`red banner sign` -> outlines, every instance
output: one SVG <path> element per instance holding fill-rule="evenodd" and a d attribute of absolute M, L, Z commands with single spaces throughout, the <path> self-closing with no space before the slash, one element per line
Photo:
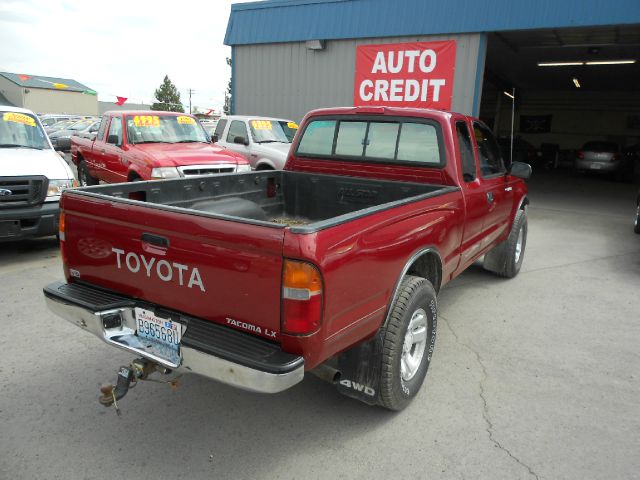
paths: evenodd
<path fill-rule="evenodd" d="M 455 65 L 456 43 L 453 39 L 449 41 L 404 43 L 357 46 L 354 98 L 354 106 L 380 105 L 403 107 L 434 108 L 449 110 L 451 106 Z"/>

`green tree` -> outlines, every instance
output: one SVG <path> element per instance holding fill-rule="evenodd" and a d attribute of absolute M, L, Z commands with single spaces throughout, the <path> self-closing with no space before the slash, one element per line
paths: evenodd
<path fill-rule="evenodd" d="M 152 104 L 151 109 L 156 110 L 180 112 L 184 112 L 183 106 L 182 106 L 179 93 L 176 87 L 169 79 L 168 75 L 165 75 L 164 81 L 159 88 L 155 90 L 155 98 L 157 102 Z"/>
<path fill-rule="evenodd" d="M 232 79 L 230 78 L 227 88 L 225 92 L 225 100 L 223 108 L 223 113 L 227 115 L 231 114 L 231 109 L 232 87 Z M 233 66 L 232 65 L 232 58 L 226 58 L 226 62 L 229 67 Z"/>

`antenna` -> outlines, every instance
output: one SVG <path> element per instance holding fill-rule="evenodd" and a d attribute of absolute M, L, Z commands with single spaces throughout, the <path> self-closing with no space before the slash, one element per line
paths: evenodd
<path fill-rule="evenodd" d="M 515 106 L 515 96 L 516 90 L 514 86 L 512 89 L 512 96 L 511 94 L 512 102 L 511 122 L 510 145 L 510 164 L 513 164 L 513 156 L 514 134 L 514 128 Z"/>

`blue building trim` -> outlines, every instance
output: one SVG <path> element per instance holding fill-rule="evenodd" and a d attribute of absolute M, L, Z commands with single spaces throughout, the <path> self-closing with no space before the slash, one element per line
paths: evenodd
<path fill-rule="evenodd" d="M 623 24 L 640 24 L 640 0 L 560 0 L 495 0 L 471 3 L 467 0 L 393 0 L 267 0 L 259 2 L 232 5 L 224 43 L 232 45 L 303 41 L 314 39 L 329 40 L 337 39 L 489 32 L 496 31 L 599 26 Z"/>
<path fill-rule="evenodd" d="M 484 74 L 484 69 L 486 57 L 487 45 L 487 38 L 486 34 L 481 34 L 479 43 L 478 54 L 476 69 L 476 73 L 472 111 L 472 115 L 475 117 L 479 117 L 482 88 L 482 82 Z"/>

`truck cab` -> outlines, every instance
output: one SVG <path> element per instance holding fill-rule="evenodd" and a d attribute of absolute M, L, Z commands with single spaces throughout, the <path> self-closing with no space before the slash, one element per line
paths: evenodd
<path fill-rule="evenodd" d="M 290 120 L 269 117 L 234 115 L 220 118 L 213 135 L 212 139 L 215 143 L 240 154 L 249 162 L 253 170 L 278 170 L 284 167 L 289 149 L 298 128 L 297 124 Z"/>

